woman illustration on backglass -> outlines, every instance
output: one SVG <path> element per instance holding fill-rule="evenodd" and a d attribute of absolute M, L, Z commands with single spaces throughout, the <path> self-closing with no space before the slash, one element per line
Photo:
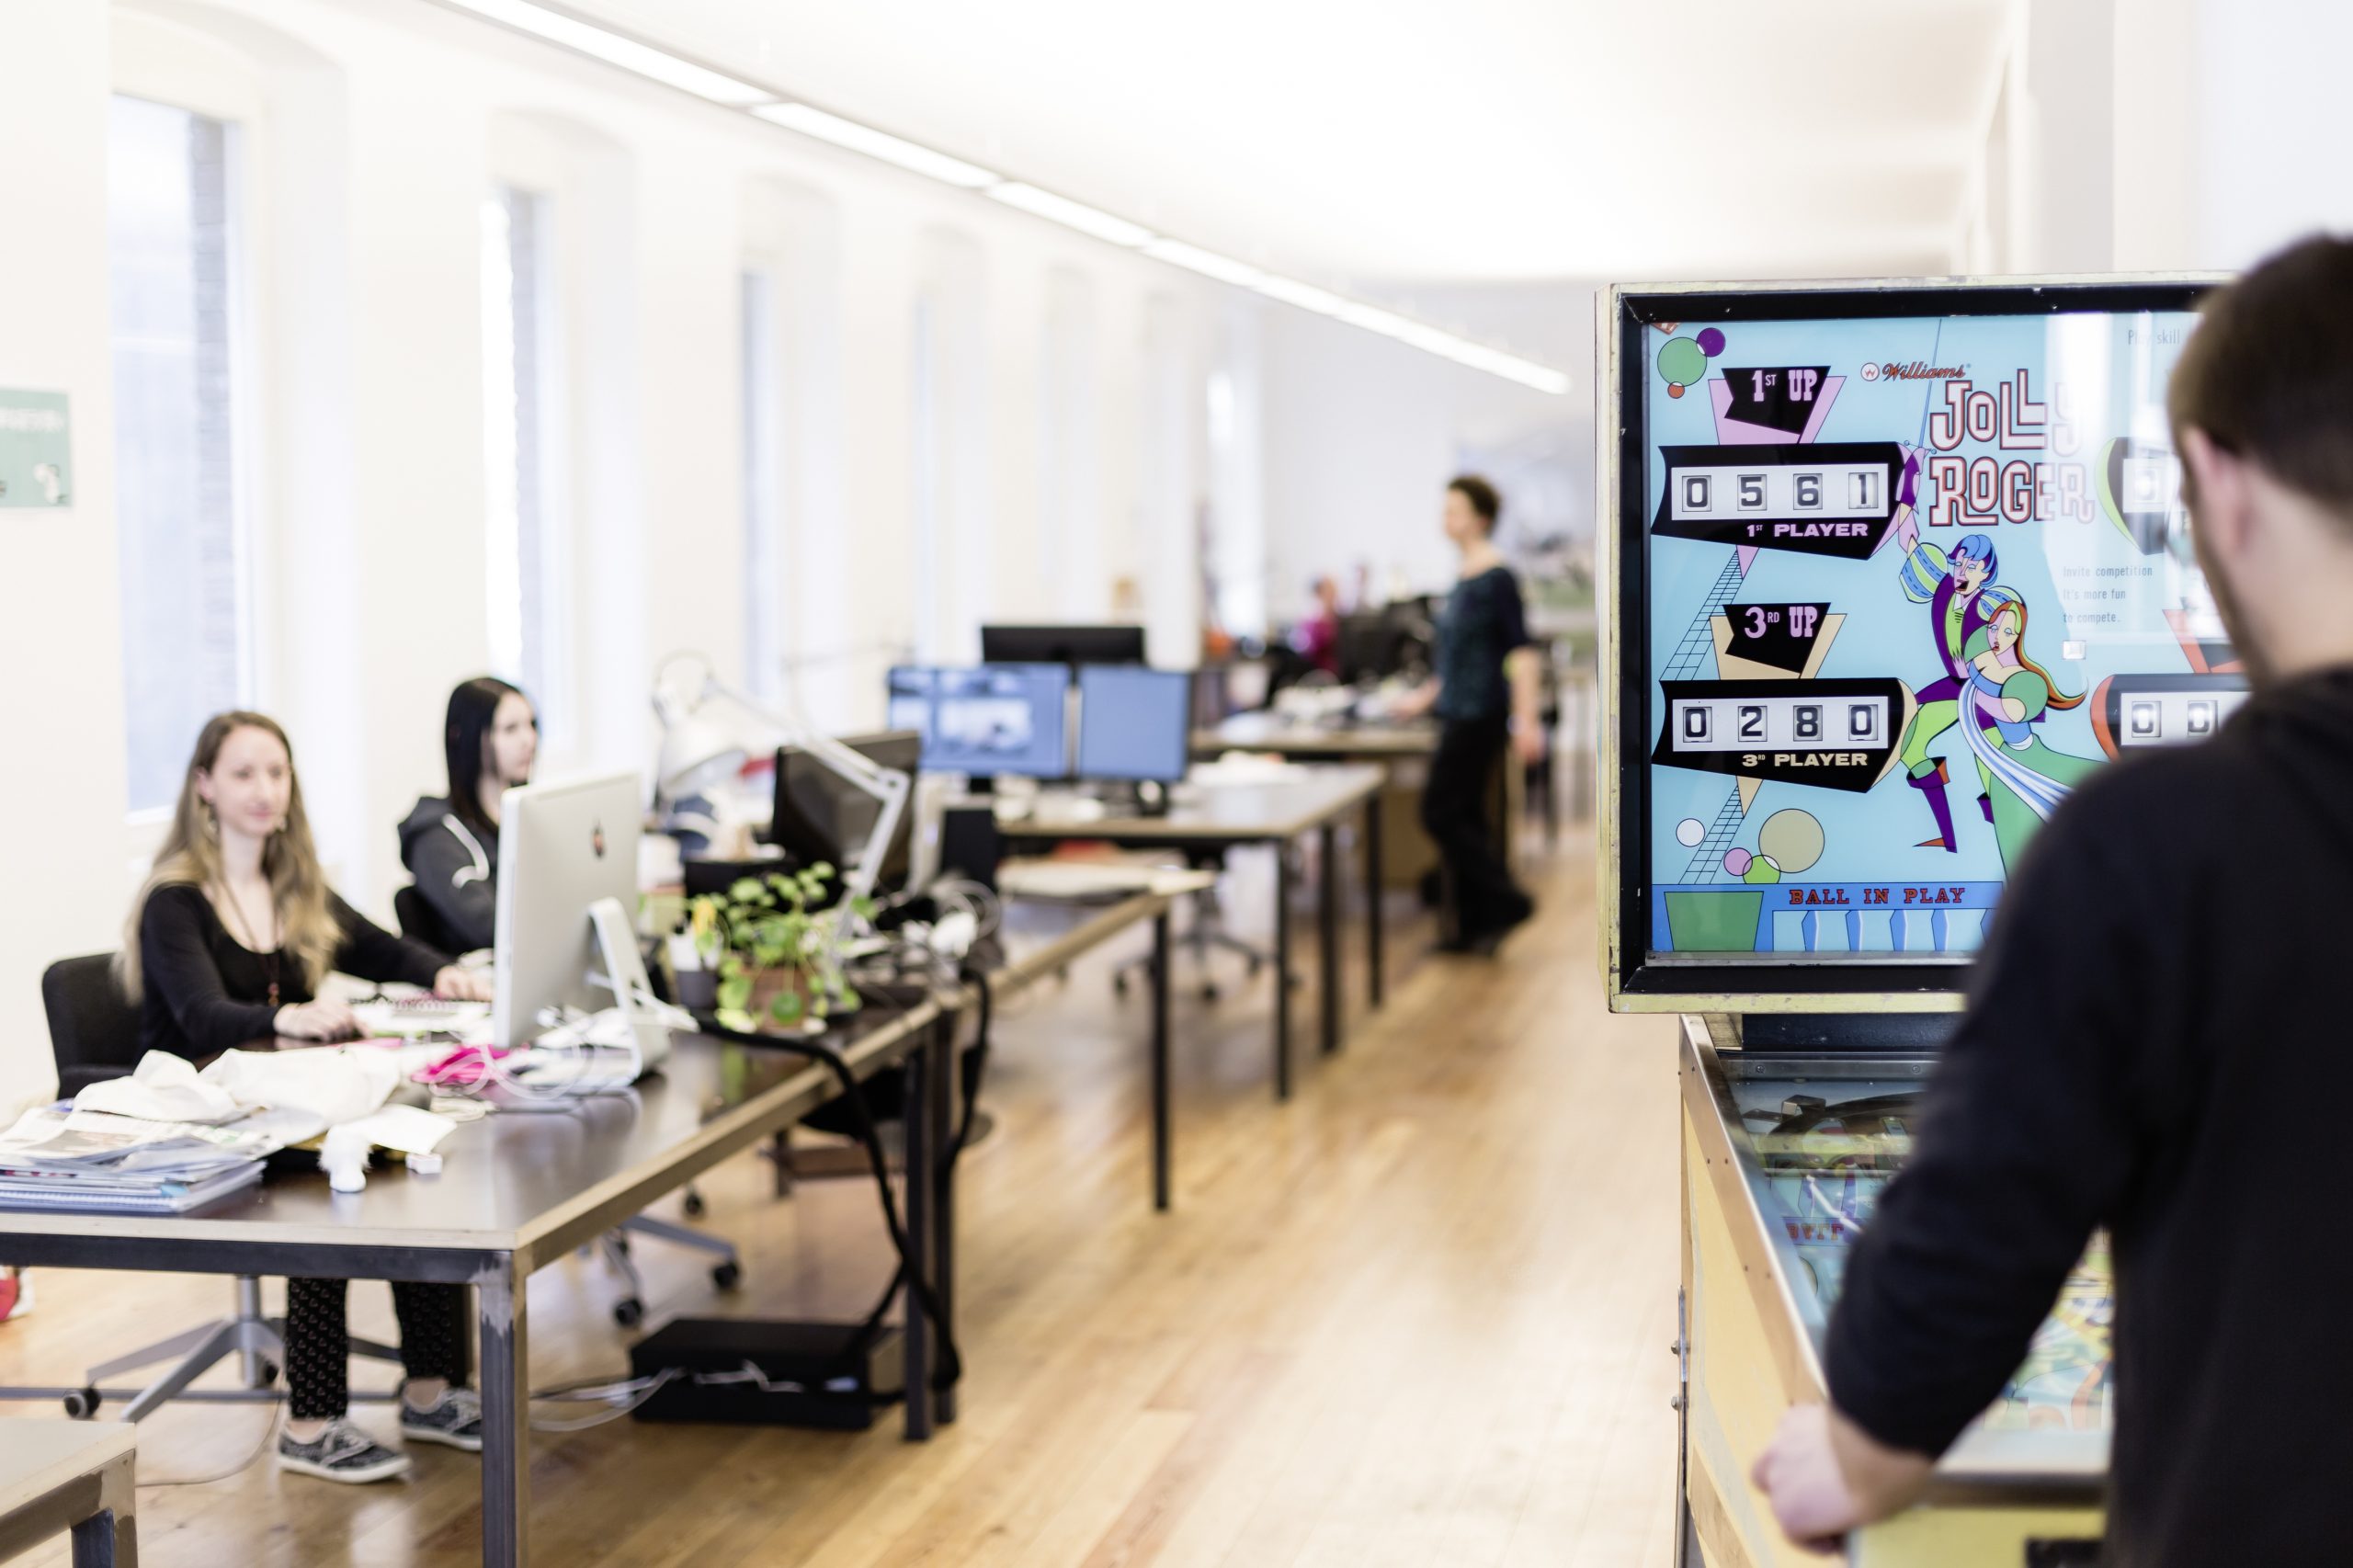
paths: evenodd
<path fill-rule="evenodd" d="M 1970 665 L 1969 722 L 1961 726 L 1977 763 L 1982 786 L 1981 810 L 1994 828 L 2005 868 L 2014 868 L 2029 839 L 2073 787 L 2098 767 L 2099 762 L 2054 750 L 2035 731 L 2047 712 L 2079 707 L 2085 697 L 2060 693 L 2049 675 L 2027 652 L 2028 606 L 2017 591 L 1996 585 L 1983 592 L 1985 623 L 1970 634 L 1962 652 Z"/>

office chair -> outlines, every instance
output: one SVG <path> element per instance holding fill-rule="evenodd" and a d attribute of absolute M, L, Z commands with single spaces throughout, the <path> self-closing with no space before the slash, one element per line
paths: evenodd
<path fill-rule="evenodd" d="M 1189 895 L 1193 907 L 1193 917 L 1174 945 L 1190 949 L 1201 972 L 1200 994 L 1203 1002 L 1216 1002 L 1222 994 L 1213 972 L 1208 967 L 1211 949 L 1233 952 L 1245 960 L 1247 978 L 1255 980 L 1262 969 L 1274 961 L 1274 953 L 1233 934 L 1227 928 L 1219 881 L 1214 881 Z M 1184 853 L 1188 869 L 1217 873 L 1221 879 L 1227 867 L 1226 852 L 1217 849 L 1188 849 Z M 1148 952 L 1117 966 L 1112 974 L 1115 994 L 1125 996 L 1134 973 L 1148 972 L 1154 957 Z M 1295 987 L 1302 983 L 1294 974 L 1286 983 Z M 1277 854 L 1290 854 L 1289 846 L 1278 846 Z"/>
<path fill-rule="evenodd" d="M 635 1327 L 644 1316 L 642 1278 L 629 1252 L 630 1234 L 647 1235 L 717 1257 L 710 1272 L 715 1287 L 729 1290 L 741 1281 L 742 1268 L 734 1244 L 669 1221 L 641 1214 L 599 1239 L 603 1257 L 623 1279 L 626 1292 L 611 1310 L 618 1326 Z M 396 890 L 392 903 L 402 935 L 449 955 L 459 949 L 420 891 L 412 883 Z M 689 1217 L 703 1212 L 703 1199 L 691 1185 L 683 1199 Z"/>
<path fill-rule="evenodd" d="M 284 1360 L 283 1321 L 264 1315 L 258 1277 L 234 1278 L 233 1314 L 90 1368 L 84 1386 L 63 1395 L 66 1415 L 86 1420 L 107 1402 L 126 1401 L 119 1419 L 134 1424 L 166 1402 L 268 1403 L 280 1397 L 271 1386 Z M 61 960 L 47 969 L 40 984 L 63 1096 L 72 1096 L 92 1084 L 124 1075 L 134 1068 L 141 1054 L 139 1016 L 114 981 L 110 953 Z M 239 1358 L 242 1387 L 232 1390 L 192 1390 L 190 1383 L 233 1354 Z M 105 1380 L 167 1361 L 174 1365 L 142 1389 L 105 1389 Z M 391 1347 L 354 1336 L 349 1343 L 353 1355 L 399 1364 L 399 1353 Z M 0 1387 L 0 1399 L 56 1397 L 57 1390 Z M 355 1398 L 383 1401 L 393 1394 L 354 1394 Z"/>

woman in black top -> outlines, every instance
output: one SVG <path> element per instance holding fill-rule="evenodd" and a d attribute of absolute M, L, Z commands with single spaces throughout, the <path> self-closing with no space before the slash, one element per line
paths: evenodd
<path fill-rule="evenodd" d="M 1400 704 L 1401 717 L 1434 712 L 1442 725 L 1422 801 L 1422 823 L 1441 851 L 1456 928 L 1442 945 L 1449 950 L 1492 954 L 1506 933 L 1531 915 L 1534 903 L 1511 876 L 1491 820 L 1489 802 L 1507 745 L 1531 764 L 1544 756 L 1536 653 L 1528 635 L 1518 585 L 1490 537 L 1500 514 L 1500 498 L 1488 481 L 1467 474 L 1449 482 L 1442 523 L 1461 556 L 1460 577 L 1438 621 L 1434 677 Z"/>
<path fill-rule="evenodd" d="M 460 684 L 450 693 L 443 739 L 449 790 L 446 798 L 421 798 L 399 829 L 402 857 L 447 947 L 461 952 L 494 947 L 501 799 L 506 790 L 529 782 L 539 741 L 535 709 L 519 688 L 492 676 L 479 676 Z"/>
<path fill-rule="evenodd" d="M 487 984 L 425 948 L 388 934 L 354 912 L 324 884 L 283 731 L 261 714 L 230 711 L 210 721 L 199 737 L 165 844 L 130 915 L 118 976 L 141 1008 L 144 1044 L 194 1059 L 279 1038 L 309 1041 L 348 1038 L 358 1031 L 351 1008 L 316 996 L 317 983 L 333 969 L 369 980 L 414 982 L 458 997 L 486 999 Z M 290 1415 L 277 1447 L 280 1468 L 347 1483 L 382 1479 L 406 1471 L 406 1456 L 378 1444 L 347 1422 L 346 1280 L 289 1279 L 285 1345 Z M 405 1371 L 401 1427 L 405 1437 L 480 1451 L 479 1398 L 457 1383 L 463 1374 L 462 1292 L 451 1285 L 394 1284 Z"/>

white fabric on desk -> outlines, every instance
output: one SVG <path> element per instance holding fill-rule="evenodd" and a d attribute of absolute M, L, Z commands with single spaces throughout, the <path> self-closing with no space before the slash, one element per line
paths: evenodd
<path fill-rule="evenodd" d="M 369 1116 L 381 1107 L 401 1081 L 398 1053 L 374 1046 L 353 1049 L 322 1048 L 274 1052 L 226 1051 L 205 1070 L 202 1077 L 230 1093 L 242 1107 L 299 1109 L 314 1114 L 329 1128 Z"/>
<path fill-rule="evenodd" d="M 225 1086 L 204 1080 L 192 1062 L 172 1053 L 150 1051 L 144 1055 L 130 1075 L 92 1085 L 79 1092 L 74 1102 L 76 1110 L 101 1112 L 156 1122 L 216 1125 L 241 1118 L 246 1109 Z"/>

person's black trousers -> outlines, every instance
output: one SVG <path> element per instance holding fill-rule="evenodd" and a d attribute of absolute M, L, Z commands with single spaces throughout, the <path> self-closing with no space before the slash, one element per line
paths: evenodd
<path fill-rule="evenodd" d="M 1501 849 L 1500 824 L 1491 807 L 1509 740 L 1507 719 L 1500 716 L 1489 719 L 1444 721 L 1430 765 L 1421 807 L 1421 822 L 1441 853 L 1457 941 L 1472 941 L 1504 930 L 1528 915 L 1532 903 L 1513 879 Z"/>
<path fill-rule="evenodd" d="M 296 1420 L 335 1419 L 347 1414 L 349 1347 L 346 1315 L 347 1280 L 289 1278 L 285 1342 L 290 1416 Z M 394 1281 L 392 1286 L 404 1370 L 409 1378 L 443 1380 L 460 1386 L 466 1380 L 468 1358 L 464 1319 L 467 1304 L 463 1288 L 458 1285 Z"/>

